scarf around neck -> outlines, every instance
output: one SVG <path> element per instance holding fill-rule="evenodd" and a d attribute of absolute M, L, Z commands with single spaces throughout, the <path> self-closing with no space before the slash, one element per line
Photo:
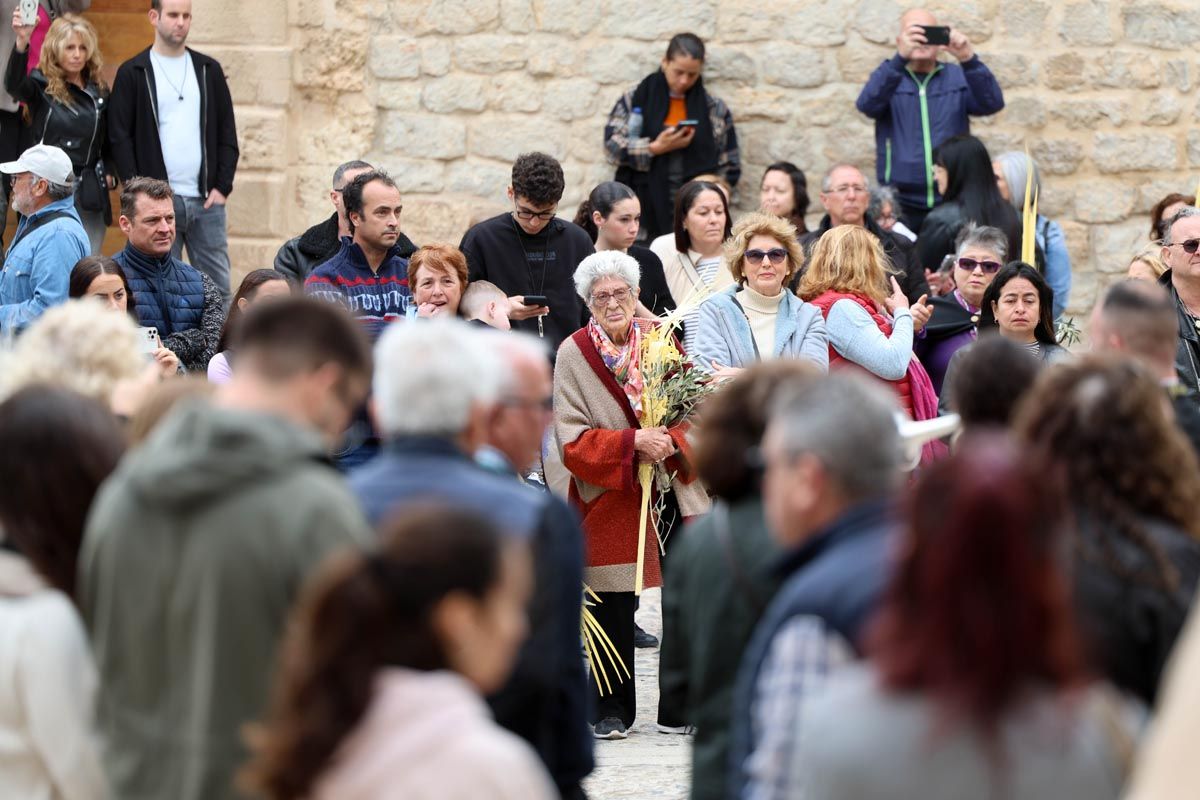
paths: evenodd
<path fill-rule="evenodd" d="M 629 337 L 623 346 L 617 347 L 593 317 L 588 323 L 587 328 L 589 337 L 605 365 L 610 371 L 625 394 L 630 405 L 640 421 L 641 417 L 641 400 L 644 383 L 640 367 L 641 331 L 636 323 L 631 322 Z"/>

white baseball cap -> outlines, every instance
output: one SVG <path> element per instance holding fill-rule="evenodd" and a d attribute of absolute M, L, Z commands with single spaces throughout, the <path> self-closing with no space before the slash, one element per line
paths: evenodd
<path fill-rule="evenodd" d="M 61 148 L 43 144 L 37 144 L 24 151 L 16 161 L 0 163 L 0 173 L 13 174 L 28 172 L 56 184 L 69 185 L 74 181 L 74 170 L 71 160 Z"/>

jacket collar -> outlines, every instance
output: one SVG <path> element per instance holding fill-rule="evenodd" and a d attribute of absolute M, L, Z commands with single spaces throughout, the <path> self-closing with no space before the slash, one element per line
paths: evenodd
<path fill-rule="evenodd" d="M 362 249 L 351 237 L 341 237 L 341 247 L 345 254 L 345 258 L 355 266 L 364 270 L 371 271 L 366 256 Z M 405 259 L 402 253 L 403 247 L 402 240 L 398 239 L 397 243 L 389 249 L 380 267 L 381 270 L 385 269 L 393 259 Z"/>
<path fill-rule="evenodd" d="M 1190 341 L 1200 343 L 1200 334 L 1187 311 L 1173 284 L 1172 277 L 1172 270 L 1168 269 L 1159 279 L 1159 283 L 1167 290 L 1176 303 L 1179 331 L 1181 337 Z"/>
<path fill-rule="evenodd" d="M 175 260 L 169 251 L 161 257 L 157 257 L 144 253 L 127 241 L 124 251 L 128 264 L 141 272 L 150 273 L 162 272 L 169 268 Z"/>
<path fill-rule="evenodd" d="M 471 462 L 469 457 L 449 436 L 425 435 L 401 435 L 393 437 L 386 442 L 385 446 L 388 451 L 397 455 L 411 457 L 418 456 L 437 457 L 466 462 Z"/>
<path fill-rule="evenodd" d="M 317 258 L 340 248 L 339 229 L 336 211 L 330 218 L 309 228 L 301 235 L 297 245 L 300 251 L 307 256 Z"/>
<path fill-rule="evenodd" d="M 827 551 L 857 536 L 877 530 L 889 522 L 892 512 L 892 505 L 888 500 L 879 499 L 869 501 L 850 507 L 824 529 L 818 532 L 797 548 L 785 554 L 776 565 L 775 570 L 779 576 L 784 577 L 795 573 Z"/>

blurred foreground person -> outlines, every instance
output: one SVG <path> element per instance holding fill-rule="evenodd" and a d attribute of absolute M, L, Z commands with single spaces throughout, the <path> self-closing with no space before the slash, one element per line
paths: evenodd
<path fill-rule="evenodd" d="M 964 431 L 985 427 L 1007 428 L 1011 423 L 1020 401 L 1033 386 L 1042 368 L 1041 362 L 1032 357 L 1026 349 L 1004 337 L 992 336 L 964 348 L 962 357 L 956 361 L 955 381 L 943 398 L 947 411 L 959 414 Z"/>
<path fill-rule="evenodd" d="M 276 652 L 295 594 L 311 569 L 333 549 L 368 542 L 369 530 L 356 503 L 327 462 L 328 449 L 366 392 L 372 366 L 368 343 L 345 312 L 318 301 L 296 298 L 265 305 L 248 314 L 242 323 L 237 370 L 210 403 L 189 403 L 176 409 L 106 483 L 91 514 L 80 559 L 80 601 L 102 682 L 98 716 L 105 745 L 104 764 L 116 798 L 167 797 L 183 800 L 236 798 L 232 776 L 246 756 L 239 729 L 265 711 Z"/>
<path fill-rule="evenodd" d="M 1075 597 L 1083 640 L 1092 668 L 1120 688 L 1152 705 L 1164 666 L 1190 608 L 1200 573 L 1200 465 L 1188 442 L 1174 424 L 1158 381 L 1135 362 L 1094 357 L 1045 372 L 1023 405 L 1016 422 L 1017 434 L 1052 468 L 1064 472 L 1076 530 L 1073 542 Z"/>
<path fill-rule="evenodd" d="M 729 756 L 729 730 L 733 707 L 733 691 L 741 656 L 757 623 L 780 583 L 772 568 L 781 551 L 767 530 L 761 491 L 761 466 L 756 455 L 772 406 L 783 394 L 815 383 L 821 373 L 816 367 L 802 362 L 787 361 L 750 367 L 704 403 L 694 457 L 699 478 L 717 499 L 711 512 L 692 524 L 671 554 L 678 567 L 663 592 L 664 637 L 660 654 L 660 694 L 683 693 L 687 719 L 697 727 L 692 753 L 691 799 L 724 799 Z"/>
<path fill-rule="evenodd" d="M 390 327 L 379 340 L 372 402 L 376 426 L 385 438 L 379 457 L 351 474 L 349 483 L 374 525 L 411 504 L 436 501 L 485 515 L 506 533 L 532 543 L 535 580 L 530 610 L 532 635 L 521 650 L 511 679 L 488 698 L 499 724 L 532 743 L 565 798 L 579 797 L 579 782 L 593 769 L 592 744 L 586 726 L 587 698 L 579 635 L 582 597 L 582 546 L 578 523 L 564 502 L 548 493 L 531 491 L 507 475 L 498 475 L 479 466 L 473 458 L 483 445 L 494 442 L 496 416 L 519 411 L 533 417 L 532 426 L 515 433 L 510 427 L 502 451 L 514 469 L 538 454 L 551 390 L 544 372 L 514 380 L 504 357 L 497 352 L 496 335 L 448 318 Z"/>
<path fill-rule="evenodd" d="M 32 385 L 0 403 L 0 522 L 5 538 L 0 545 L 0 796 L 11 798 L 61 798 L 65 800 L 89 800 L 107 797 L 93 717 L 97 676 L 75 601 L 77 561 L 84 523 L 96 491 L 117 464 L 125 448 L 121 429 L 103 405 L 66 389 Z"/>
<path fill-rule="evenodd" d="M 294 288 L 282 274 L 272 269 L 258 269 L 250 272 L 242 280 L 233 298 L 217 344 L 216 353 L 209 362 L 207 369 L 207 379 L 215 384 L 227 383 L 232 375 L 232 364 L 235 356 L 234 349 L 239 326 L 243 317 L 249 309 L 257 304 L 291 296 Z"/>
<path fill-rule="evenodd" d="M 1120 744 L 1133 742 L 1130 728 L 1121 721 L 1122 707 L 1108 691 L 1087 688 L 1074 628 L 1068 583 L 1060 561 L 1064 519 L 1061 496 L 1044 472 L 1003 438 L 982 437 L 968 441 L 958 453 L 928 469 L 914 489 L 897 569 L 868 641 L 870 664 L 849 668 L 831 680 L 821 695 L 810 698 L 791 722 L 795 744 L 789 759 L 788 796 L 832 800 L 1004 798 L 1008 800 L 1117 799 L 1123 780 Z"/>
<path fill-rule="evenodd" d="M 890 501 L 901 475 L 902 448 L 896 424 L 897 406 L 888 392 L 857 375 L 833 374 L 775 405 L 762 446 L 766 470 L 763 489 L 768 525 L 784 553 L 774 569 L 781 586 L 758 624 L 742 659 L 734 699 L 728 796 L 732 798 L 781 798 L 794 750 L 795 718 L 803 698 L 821 692 L 829 675 L 858 657 L 865 628 L 890 574 L 892 521 Z"/>
<path fill-rule="evenodd" d="M 278 690 L 270 722 L 252 733 L 257 756 L 245 773 L 245 785 L 270 800 L 465 800 L 484 797 L 499 800 L 552 800 L 557 794 L 530 746 L 492 721 L 482 697 L 501 688 L 529 627 L 525 610 L 533 587 L 529 554 L 525 542 L 509 537 L 481 516 L 444 507 L 427 507 L 399 516 L 383 526 L 379 544 L 366 552 L 345 553 L 329 561 L 307 587 L 285 643 Z"/>

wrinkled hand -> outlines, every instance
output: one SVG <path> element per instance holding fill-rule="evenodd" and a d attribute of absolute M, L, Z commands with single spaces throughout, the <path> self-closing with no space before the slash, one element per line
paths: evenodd
<path fill-rule="evenodd" d="M 218 190 L 214 188 L 209 192 L 203 209 L 209 209 L 215 205 L 222 206 L 226 205 L 227 197 Z"/>
<path fill-rule="evenodd" d="M 909 308 L 913 319 L 914 333 L 918 333 L 922 331 L 931 318 L 933 311 L 932 306 L 926 302 L 928 295 L 923 294 L 916 303 Z"/>
<path fill-rule="evenodd" d="M 660 426 L 652 428 L 635 430 L 635 436 L 634 447 L 640 461 L 647 463 L 654 463 L 662 461 L 674 454 L 676 448 L 675 443 L 665 427 Z"/>
<path fill-rule="evenodd" d="M 711 374 L 712 379 L 718 382 L 722 382 L 733 379 L 742 373 L 745 368 L 726 366 L 720 364 L 714 360 L 711 364 L 713 371 Z"/>
<path fill-rule="evenodd" d="M 177 375 L 180 362 L 178 356 L 174 352 L 167 348 L 160 346 L 154 353 L 154 359 L 160 370 L 160 378 L 168 378 Z"/>
<path fill-rule="evenodd" d="M 892 290 L 892 293 L 884 302 L 885 307 L 888 312 L 893 315 L 900 309 L 909 309 L 910 305 L 909 301 L 894 276 L 889 279 Z"/>
<path fill-rule="evenodd" d="M 954 290 L 955 286 L 954 280 L 951 274 L 926 269 L 925 274 L 927 281 L 934 296 L 943 296 L 948 294 Z"/>
<path fill-rule="evenodd" d="M 923 27 L 921 25 L 913 23 L 903 30 L 898 39 L 898 52 L 902 59 L 907 60 L 911 60 L 913 51 L 919 47 L 926 46 L 928 43 Z"/>
<path fill-rule="evenodd" d="M 967 36 L 962 32 L 952 28 L 950 34 L 950 45 L 944 49 L 949 51 L 960 63 L 968 60 L 972 58 L 974 54 L 972 46 Z"/>
<path fill-rule="evenodd" d="M 421 318 L 433 318 L 440 315 L 444 316 L 444 312 L 445 306 L 441 306 L 430 303 L 422 303 L 418 305 L 417 316 Z"/>
<path fill-rule="evenodd" d="M 546 306 L 533 306 L 525 304 L 523 296 L 513 296 L 508 298 L 510 306 L 509 311 L 509 315 L 510 319 L 523 320 L 547 315 L 550 309 Z"/>
<path fill-rule="evenodd" d="M 25 52 L 28 47 L 32 34 L 35 28 L 35 25 L 24 25 L 19 3 L 14 10 L 11 23 L 16 37 L 15 45 L 18 52 Z"/>
<path fill-rule="evenodd" d="M 650 144 L 649 149 L 652 155 L 656 156 L 686 147 L 690 144 L 695 133 L 695 128 L 691 126 L 681 128 L 677 127 L 664 128 Z"/>

